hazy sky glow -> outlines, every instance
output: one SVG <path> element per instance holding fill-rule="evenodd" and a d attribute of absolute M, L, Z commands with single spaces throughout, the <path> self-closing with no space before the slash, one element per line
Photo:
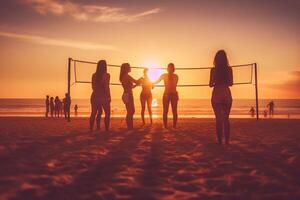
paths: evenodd
<path fill-rule="evenodd" d="M 105 58 L 109 63 L 116 64 L 128 62 L 136 66 L 165 66 L 170 62 L 174 62 L 175 66 L 186 67 L 212 66 L 214 54 L 219 49 L 226 49 L 231 64 L 239 64 L 257 62 L 259 67 L 260 97 L 265 98 L 300 98 L 298 90 L 300 83 L 300 25 L 300 1 L 296 0 L 226 0 L 192 0 L 180 1 L 164 0 L 138 1 L 108 0 L 2 0 L 0 4 L 0 97 L 42 97 L 47 94 L 62 96 L 66 90 L 67 76 L 67 57 L 93 61 Z M 181 98 L 210 98 L 210 88 L 187 88 L 179 90 Z M 253 86 L 237 86 L 233 88 L 233 94 L 235 98 L 254 98 Z M 89 85 L 77 85 L 72 88 L 73 97 L 88 98 L 91 91 Z M 194 81 L 202 78 L 200 72 L 186 73 L 177 72 L 181 79 Z M 118 87 L 112 87 L 113 98 L 119 98 L 122 90 Z M 158 99 L 161 95 L 161 88 L 153 91 Z M 137 79 L 143 73 L 134 73 Z M 110 75 L 118 77 L 117 72 Z"/>

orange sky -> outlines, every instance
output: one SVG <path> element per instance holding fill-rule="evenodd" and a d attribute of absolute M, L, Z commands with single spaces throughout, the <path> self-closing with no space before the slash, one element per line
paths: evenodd
<path fill-rule="evenodd" d="M 239 64 L 257 62 L 259 67 L 260 98 L 300 98 L 297 88 L 300 83 L 300 51 L 299 2 L 295 0 L 265 0 L 252 2 L 232 0 L 226 1 L 200 1 L 192 0 L 179 2 L 169 1 L 133 1 L 129 4 L 122 1 L 95 1 L 17 0 L 11 1 L 5 0 L 1 3 L 0 14 L 0 98 L 44 97 L 46 94 L 62 96 L 66 90 L 67 82 L 67 58 L 95 61 L 105 58 L 109 63 L 116 64 L 128 62 L 135 66 L 165 66 L 170 62 L 174 62 L 175 66 L 186 67 L 192 67 L 211 66 L 215 52 L 219 49 L 226 49 L 231 64 Z M 179 88 L 180 98 L 210 98 L 210 88 Z M 253 85 L 247 86 L 234 86 L 233 91 L 234 98 L 254 98 L 254 90 Z M 77 85 L 72 88 L 72 98 L 89 98 L 91 90 L 89 85 Z M 201 72 L 187 73 L 178 72 L 181 81 L 186 83 L 190 80 L 195 80 L 199 75 L 199 82 L 204 81 L 201 77 Z M 121 87 L 111 87 L 113 98 L 118 98 L 121 94 Z M 161 89 L 155 88 L 154 93 L 158 99 L 161 94 Z M 248 79 L 246 74 L 241 73 L 235 78 Z M 142 73 L 135 72 L 134 76 L 138 78 Z M 118 78 L 118 73 L 114 72 L 110 75 Z M 90 80 L 88 75 L 84 79 Z"/>

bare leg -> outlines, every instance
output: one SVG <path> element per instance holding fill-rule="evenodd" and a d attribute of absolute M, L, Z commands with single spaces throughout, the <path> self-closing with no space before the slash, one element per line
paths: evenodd
<path fill-rule="evenodd" d="M 97 112 L 98 108 L 97 110 L 97 105 L 95 103 L 91 103 L 91 108 L 92 112 L 91 110 L 90 121 L 90 129 L 92 132 L 94 125 L 94 123 Z"/>
<path fill-rule="evenodd" d="M 64 116 L 66 120 L 67 118 L 67 107 L 65 107 L 64 110 Z"/>
<path fill-rule="evenodd" d="M 105 122 L 105 130 L 108 131 L 109 131 L 110 123 L 110 115 L 111 113 L 110 102 L 106 102 L 108 103 L 103 104 L 103 108 L 105 113 L 105 120 L 104 118 Z"/>
<path fill-rule="evenodd" d="M 129 112 L 130 114 L 130 109 L 128 104 L 125 104 L 127 113 L 126 114 L 126 122 L 128 130 L 130 126 L 130 116 Z"/>
<path fill-rule="evenodd" d="M 133 115 L 131 109 L 127 109 L 127 113 L 126 118 L 127 128 L 129 129 L 133 129 Z"/>
<path fill-rule="evenodd" d="M 178 116 L 177 109 L 178 102 L 178 98 L 176 97 L 177 98 L 172 97 L 171 100 L 171 104 L 173 116 L 173 127 L 176 128 Z"/>
<path fill-rule="evenodd" d="M 153 123 L 152 116 L 152 97 L 149 97 L 147 100 L 147 106 L 150 119 L 150 123 L 152 124 Z"/>
<path fill-rule="evenodd" d="M 222 144 L 222 137 L 223 133 L 222 135 L 223 129 L 223 118 L 222 109 L 222 105 L 217 103 L 212 103 L 213 109 L 215 114 L 216 120 L 216 130 L 218 142 L 220 144 Z"/>
<path fill-rule="evenodd" d="M 224 113 L 223 117 L 224 123 L 224 127 L 225 143 L 228 144 L 229 144 L 230 136 L 230 124 L 229 117 L 232 104 L 233 103 L 228 103 L 230 104 L 224 104 Z"/>
<path fill-rule="evenodd" d="M 169 97 L 168 95 L 164 95 L 163 98 L 163 119 L 164 127 L 167 128 L 167 120 L 168 116 L 169 102 Z"/>
<path fill-rule="evenodd" d="M 96 122 L 97 126 L 97 130 L 100 130 L 101 121 L 102 109 L 102 105 L 100 105 L 99 107 L 98 105 L 97 113 Z"/>
<path fill-rule="evenodd" d="M 126 106 L 127 113 L 126 117 L 127 127 L 129 129 L 133 129 L 133 116 L 135 112 L 134 103 L 133 96 L 129 103 L 125 104 Z"/>
<path fill-rule="evenodd" d="M 70 104 L 67 109 L 67 118 L 69 122 L 70 120 Z"/>
<path fill-rule="evenodd" d="M 145 125 L 145 121 L 144 117 L 145 113 L 145 103 L 146 103 L 145 99 L 141 97 L 140 99 L 141 105 L 141 116 L 143 124 L 144 125 Z"/>

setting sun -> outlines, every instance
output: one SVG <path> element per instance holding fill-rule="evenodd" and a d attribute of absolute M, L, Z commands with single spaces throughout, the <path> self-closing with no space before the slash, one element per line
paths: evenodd
<path fill-rule="evenodd" d="M 158 79 L 163 72 L 164 71 L 160 69 L 150 68 L 149 67 L 149 71 L 148 74 L 151 81 L 154 81 Z"/>
<path fill-rule="evenodd" d="M 149 69 L 148 74 L 149 77 L 151 81 L 156 81 L 160 76 L 163 72 L 163 70 L 161 69 L 157 69 L 162 67 L 162 65 L 157 63 L 159 63 L 156 59 L 152 59 L 147 61 L 146 61 L 144 66 Z"/>

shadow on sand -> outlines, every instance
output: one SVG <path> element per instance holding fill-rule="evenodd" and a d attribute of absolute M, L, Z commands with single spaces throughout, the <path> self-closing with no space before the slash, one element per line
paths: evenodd
<path fill-rule="evenodd" d="M 184 128 L 180 127 L 175 130 L 162 129 L 160 125 L 147 126 L 138 128 L 132 131 L 115 128 L 110 133 L 84 132 L 77 132 L 83 123 L 76 123 L 74 127 L 70 126 L 65 132 L 52 135 L 29 129 L 30 134 L 21 136 L 12 131 L 9 136 L 5 134 L 1 135 L 2 143 L 0 175 L 0 195 L 4 199 L 164 199 L 296 199 L 300 196 L 299 192 L 300 186 L 299 159 L 296 154 L 299 150 L 299 144 L 284 139 L 279 143 L 282 136 L 275 134 L 271 137 L 259 135 L 255 138 L 251 129 L 251 122 L 233 124 L 236 130 L 233 134 L 234 139 L 230 146 L 217 146 L 213 133 L 213 122 L 209 121 L 197 125 L 185 124 Z M 13 135 L 15 143 L 10 140 Z M 38 123 L 38 121 L 31 121 L 30 123 Z M 53 125 L 53 130 L 58 127 Z M 295 139 L 300 137 L 294 135 Z"/>

